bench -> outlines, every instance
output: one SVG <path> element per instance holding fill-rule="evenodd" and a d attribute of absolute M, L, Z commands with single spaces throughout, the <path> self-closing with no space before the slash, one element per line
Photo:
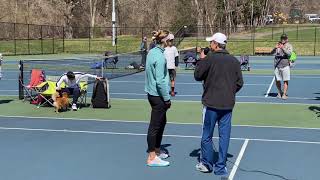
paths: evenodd
<path fill-rule="evenodd" d="M 270 47 L 255 47 L 255 51 L 254 54 L 257 55 L 271 55 L 272 50 L 274 49 Z"/>

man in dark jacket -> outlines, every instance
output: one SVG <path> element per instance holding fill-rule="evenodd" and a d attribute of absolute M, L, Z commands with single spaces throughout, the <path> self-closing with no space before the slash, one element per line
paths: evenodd
<path fill-rule="evenodd" d="M 194 73 L 195 80 L 199 81 L 203 81 L 203 87 L 204 89 L 202 97 L 202 104 L 204 105 L 203 114 L 203 132 L 201 142 L 201 162 L 195 167 L 202 172 L 210 172 L 214 170 L 214 174 L 224 176 L 228 174 L 226 166 L 227 155 L 230 138 L 231 128 L 231 121 L 232 113 L 235 103 L 235 95 L 243 87 L 243 79 L 239 61 L 233 56 L 226 51 L 227 37 L 221 33 L 217 33 L 206 39 L 209 43 L 212 51 L 205 58 L 203 54 L 196 66 Z M 213 161 L 214 155 L 213 144 L 212 140 L 214 128 L 216 123 L 218 123 L 219 133 L 219 158 L 215 165 Z"/>

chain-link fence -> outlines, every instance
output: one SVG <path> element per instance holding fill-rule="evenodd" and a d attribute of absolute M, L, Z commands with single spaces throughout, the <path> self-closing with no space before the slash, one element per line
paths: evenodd
<path fill-rule="evenodd" d="M 295 51 L 300 55 L 320 56 L 320 25 L 315 26 L 292 25 L 288 25 L 279 27 L 277 26 L 255 27 L 237 27 L 231 29 L 227 27 L 215 27 L 193 26 L 187 27 L 185 33 L 185 37 L 180 45 L 180 49 L 186 49 L 194 47 L 205 47 L 209 45 L 209 43 L 205 41 L 205 37 L 212 36 L 216 32 L 220 32 L 225 33 L 228 37 L 228 43 L 227 48 L 232 54 L 237 55 L 256 55 L 257 49 L 266 48 L 273 48 L 279 42 L 281 34 L 285 33 L 289 36 L 289 41 L 293 46 Z"/>
<path fill-rule="evenodd" d="M 0 52 L 6 55 L 46 54 L 63 53 L 102 53 L 106 51 L 110 51 L 116 53 L 122 53 L 139 51 L 142 37 L 147 36 L 149 45 L 151 41 L 152 31 L 157 29 L 149 27 L 125 27 L 127 26 L 116 27 L 116 45 L 112 46 L 112 27 L 69 27 L 10 23 L 0 23 Z M 228 37 L 228 49 L 232 54 L 239 55 L 245 54 L 250 55 L 256 55 L 256 48 L 265 47 L 274 47 L 279 40 L 281 34 L 285 33 L 289 36 L 289 40 L 293 46 L 296 52 L 300 55 L 320 55 L 320 26 L 294 25 L 288 25 L 284 26 L 248 27 L 241 26 L 229 28 L 229 27 L 193 26 L 185 26 L 175 30 L 169 27 L 165 28 L 174 31 L 176 38 L 175 43 L 179 49 L 185 49 L 197 47 L 203 47 L 208 46 L 208 42 L 205 42 L 205 37 L 210 36 L 216 32 L 220 32 L 225 33 Z"/>

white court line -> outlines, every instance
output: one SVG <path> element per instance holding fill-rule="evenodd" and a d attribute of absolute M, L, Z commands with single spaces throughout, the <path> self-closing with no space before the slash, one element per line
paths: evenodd
<path fill-rule="evenodd" d="M 110 83 L 143 83 L 144 85 L 145 81 L 116 81 L 110 80 Z M 198 82 L 176 82 L 176 84 L 185 85 L 202 85 L 202 83 Z M 244 84 L 244 86 L 249 86 L 247 85 L 254 86 L 265 86 L 270 84 L 253 84 L 247 83 L 249 84 Z"/>
<path fill-rule="evenodd" d="M 125 95 L 142 96 L 146 96 L 146 94 L 144 93 L 109 93 L 112 95 Z M 200 97 L 203 95 L 200 93 L 198 94 L 192 94 L 186 95 L 188 94 L 182 95 L 176 95 L 176 97 Z M 235 96 L 238 98 L 252 98 L 265 99 L 265 97 L 263 96 Z M 292 96 L 288 97 L 291 99 L 302 100 L 318 100 L 315 98 L 311 98 L 295 97 L 290 97 Z M 274 98 L 276 99 L 276 97 L 271 97 Z"/>
<path fill-rule="evenodd" d="M 275 79 L 275 77 L 273 77 L 273 78 L 266 93 L 265 97 L 268 97 L 271 89 L 274 83 Z"/>
<path fill-rule="evenodd" d="M 249 139 L 246 139 L 241 148 L 238 156 L 234 164 L 229 176 L 229 180 L 233 180 L 234 177 L 239 166 L 241 160 L 243 156 L 249 141 Z"/>
<path fill-rule="evenodd" d="M 101 131 L 89 131 L 79 130 L 59 129 L 51 129 L 31 128 L 20 128 L 0 127 L 0 130 L 10 130 L 25 131 L 29 131 L 48 132 L 56 132 L 71 133 L 75 133 L 94 134 L 98 134 L 115 135 L 119 135 L 138 136 L 147 136 L 147 134 L 143 133 L 137 133 L 121 132 Z M 298 141 L 288 140 L 260 139 L 240 138 L 229 138 L 232 140 L 236 140 L 243 141 L 248 140 L 252 141 L 265 142 L 277 142 L 288 143 L 307 144 L 313 144 L 320 145 L 320 142 L 312 141 Z M 170 134 L 166 134 L 162 135 L 165 137 L 184 138 L 192 138 L 201 139 L 201 136 L 182 135 Z M 219 137 L 213 137 L 213 139 L 219 139 Z"/>
<path fill-rule="evenodd" d="M 64 120 L 83 121 L 88 121 L 107 122 L 126 123 L 136 123 L 147 124 L 150 122 L 148 121 L 138 121 L 120 120 L 116 120 L 98 119 L 90 119 L 72 118 L 67 118 L 49 117 L 44 117 L 20 116 L 12 116 L 0 115 L 0 118 L 11 118 L 30 119 L 40 119 L 59 120 Z M 264 126 L 246 125 L 232 125 L 232 127 L 241 127 L 260 128 L 268 128 L 285 129 L 289 129 L 308 130 L 320 130 L 320 128 L 308 128 L 294 127 L 276 126 Z M 191 123 L 173 122 L 167 122 L 167 124 L 180 125 L 202 125 L 202 123 Z"/>

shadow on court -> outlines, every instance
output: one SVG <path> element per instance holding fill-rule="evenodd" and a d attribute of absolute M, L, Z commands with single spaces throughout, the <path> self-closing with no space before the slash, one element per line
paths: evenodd
<path fill-rule="evenodd" d="M 268 96 L 271 97 L 277 97 L 278 93 L 269 93 Z"/>
<path fill-rule="evenodd" d="M 315 112 L 318 116 L 319 118 L 320 116 L 320 107 L 316 106 L 311 106 L 310 105 L 309 110 Z M 320 101 L 320 96 L 319 99 Z"/>
<path fill-rule="evenodd" d="M 11 102 L 12 101 L 14 100 L 0 100 L 0 104 L 6 104 Z"/>
<path fill-rule="evenodd" d="M 200 162 L 200 153 L 201 149 L 196 149 L 192 151 L 189 155 L 191 157 L 197 158 L 197 161 Z M 219 154 L 218 153 L 217 151 L 214 151 L 214 163 L 216 163 L 218 159 Z M 233 158 L 233 155 L 228 153 L 227 156 L 227 158 Z"/>

